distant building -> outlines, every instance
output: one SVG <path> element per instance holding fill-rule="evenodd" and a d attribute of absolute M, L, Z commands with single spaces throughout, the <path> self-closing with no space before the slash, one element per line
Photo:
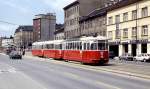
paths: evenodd
<path fill-rule="evenodd" d="M 105 36 L 106 38 L 107 29 L 107 25 L 106 21 L 108 20 L 106 20 L 107 14 L 107 8 L 105 7 L 101 8 L 100 8 L 93 11 L 86 16 L 80 18 L 80 22 L 79 22 L 80 24 L 81 36 L 99 36 L 97 35 L 101 36 Z"/>
<path fill-rule="evenodd" d="M 63 40 L 64 38 L 64 25 L 60 24 L 57 24 L 56 27 L 55 34 L 54 32 L 55 36 L 55 40 Z"/>
<path fill-rule="evenodd" d="M 15 44 L 14 43 L 13 37 L 11 37 L 9 38 L 5 37 L 1 39 L 2 45 L 1 43 L 2 48 L 7 48 Z"/>
<path fill-rule="evenodd" d="M 56 21 L 56 15 L 51 13 L 47 13 L 49 14 L 42 14 L 36 15 L 34 19 L 33 18 L 33 22 L 34 32 L 33 30 L 34 34 L 34 41 L 41 41 L 54 40 L 54 36 Z"/>
<path fill-rule="evenodd" d="M 28 47 L 32 46 L 33 40 L 33 26 L 20 26 L 16 29 L 14 37 L 14 43 L 15 43 L 17 47 L 22 48 L 30 48 Z"/>
<path fill-rule="evenodd" d="M 2 37 L 0 37 L 0 47 L 2 47 Z"/>
<path fill-rule="evenodd" d="M 66 39 L 79 37 L 81 36 L 81 32 L 80 29 L 81 31 L 79 24 L 80 17 L 86 16 L 91 12 L 98 8 L 101 8 L 106 6 L 104 5 L 112 0 L 78 0 L 70 4 L 65 7 L 64 8 L 65 18 L 64 23 L 65 21 L 64 31 L 65 29 L 65 37 Z"/>

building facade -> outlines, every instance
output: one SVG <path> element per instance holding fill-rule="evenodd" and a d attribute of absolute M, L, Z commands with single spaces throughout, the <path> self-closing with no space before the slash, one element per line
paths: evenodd
<path fill-rule="evenodd" d="M 98 8 L 104 7 L 106 5 L 104 4 L 110 1 L 108 0 L 78 0 L 70 4 L 65 7 L 64 6 L 65 20 L 64 19 L 65 25 L 64 27 L 65 31 L 65 38 L 67 39 L 79 37 L 81 36 L 80 26 L 79 23 L 80 17 L 86 16 L 91 12 Z"/>
<path fill-rule="evenodd" d="M 56 27 L 56 29 L 54 33 L 55 35 L 55 40 L 63 40 L 65 38 L 64 33 L 64 25 L 62 24 L 57 24 Z"/>
<path fill-rule="evenodd" d="M 0 47 L 2 47 L 2 37 L 0 37 Z"/>
<path fill-rule="evenodd" d="M 31 48 L 33 41 L 33 26 L 19 26 L 16 30 L 14 36 L 14 42 L 18 49 L 19 48 Z"/>
<path fill-rule="evenodd" d="M 36 15 L 34 19 L 33 20 L 34 34 L 34 41 L 41 41 L 54 40 L 54 34 L 56 22 L 56 15 L 51 13 L 46 13 L 48 14 L 42 14 Z"/>
<path fill-rule="evenodd" d="M 14 43 L 13 37 L 7 38 L 8 37 L 4 37 L 3 39 L 2 37 L 1 44 L 2 48 L 4 48 L 4 49 L 9 47 L 15 44 Z"/>
<path fill-rule="evenodd" d="M 87 16 L 81 17 L 79 24 L 80 23 L 81 36 L 99 36 L 97 35 L 102 36 L 106 37 L 106 33 L 107 29 L 106 25 L 106 21 L 107 11 L 106 13 L 107 8 L 103 7 L 105 8 L 100 8 L 95 10 L 92 12 Z"/>
<path fill-rule="evenodd" d="M 143 53 L 150 53 L 150 15 L 150 1 L 148 0 L 122 0 L 109 8 L 109 10 L 107 13 L 107 35 L 109 39 L 109 50 L 114 52 L 116 56 L 120 56 L 125 53 L 129 53 L 135 56 L 136 55 Z"/>

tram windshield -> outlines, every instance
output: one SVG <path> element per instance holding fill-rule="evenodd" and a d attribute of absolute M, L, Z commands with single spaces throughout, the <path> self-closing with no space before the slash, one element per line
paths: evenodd
<path fill-rule="evenodd" d="M 107 43 L 106 41 L 94 41 L 96 42 L 91 42 L 87 43 L 89 42 L 84 43 L 84 50 L 107 50 L 107 46 L 108 48 Z"/>

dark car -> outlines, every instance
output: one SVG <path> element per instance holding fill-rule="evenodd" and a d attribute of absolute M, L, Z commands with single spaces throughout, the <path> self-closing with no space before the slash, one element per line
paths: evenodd
<path fill-rule="evenodd" d="M 22 56 L 20 52 L 16 51 L 12 51 L 9 55 L 10 59 L 22 59 Z"/>
<path fill-rule="evenodd" d="M 121 60 L 133 61 L 133 56 L 131 54 L 127 53 L 124 54 L 118 58 Z"/>

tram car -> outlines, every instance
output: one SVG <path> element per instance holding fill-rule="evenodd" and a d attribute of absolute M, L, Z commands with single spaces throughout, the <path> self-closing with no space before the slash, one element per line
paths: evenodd
<path fill-rule="evenodd" d="M 109 58 L 108 45 L 108 40 L 106 38 L 99 36 L 97 37 L 83 37 L 79 39 L 61 40 L 52 41 L 40 42 L 33 43 L 32 55 L 33 54 L 35 56 L 50 58 L 57 59 L 62 59 L 66 61 L 77 61 L 82 63 L 91 64 L 105 64 L 109 62 Z"/>
<path fill-rule="evenodd" d="M 43 46 L 43 42 L 36 42 L 32 44 L 32 55 L 34 56 L 43 57 L 43 48 L 42 50 Z"/>

